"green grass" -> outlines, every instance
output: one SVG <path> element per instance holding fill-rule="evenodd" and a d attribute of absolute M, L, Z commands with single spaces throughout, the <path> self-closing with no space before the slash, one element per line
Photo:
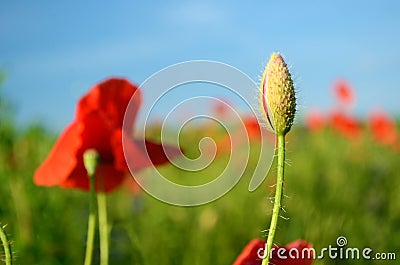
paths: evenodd
<path fill-rule="evenodd" d="M 349 247 L 369 247 L 378 252 L 395 252 L 400 260 L 400 177 L 400 158 L 398 153 L 374 143 L 366 130 L 364 138 L 358 141 L 350 141 L 328 130 L 313 134 L 297 126 L 288 136 L 287 158 L 291 165 L 286 167 L 284 204 L 288 220 L 280 219 L 275 242 L 282 244 L 301 238 L 313 243 L 317 251 L 329 245 L 336 246 L 336 237 L 346 236 Z M 214 202 L 199 207 L 182 207 L 172 206 L 159 201 L 145 193 L 135 197 L 122 188 L 108 196 L 109 218 L 112 227 L 111 236 L 110 264 L 178 265 L 231 264 L 250 240 L 256 237 L 263 237 L 270 220 L 272 206 L 268 198 L 274 194 L 272 186 L 275 181 L 274 165 L 262 187 L 251 193 L 247 189 L 257 152 L 253 150 L 248 169 L 236 187 L 225 196 Z M 57 137 L 39 125 L 32 125 L 22 129 L 16 129 L 12 122 L 2 117 L 0 129 L 0 223 L 8 225 L 6 230 L 12 242 L 15 264 L 41 264 L 46 265 L 83 264 L 89 203 L 89 195 L 83 191 L 40 187 L 33 185 L 32 178 L 34 171 L 47 155 Z M 195 144 L 205 133 L 199 126 L 184 134 L 180 139 L 182 146 L 191 157 L 195 157 L 200 153 Z M 190 183 L 197 184 L 209 179 L 211 174 L 220 172 L 227 160 L 227 154 L 221 154 L 206 171 L 192 175 Z M 317 260 L 314 264 L 395 264 L 395 261 L 325 260 Z M 168 166 L 160 169 L 175 181 L 186 183 L 184 171 Z M 98 243 L 94 257 L 98 259 Z"/>

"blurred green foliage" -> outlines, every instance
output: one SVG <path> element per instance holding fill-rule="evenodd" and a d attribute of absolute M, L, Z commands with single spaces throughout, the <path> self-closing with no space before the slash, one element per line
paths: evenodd
<path fill-rule="evenodd" d="M 366 131 L 362 139 L 349 141 L 327 129 L 316 133 L 311 133 L 298 126 L 288 135 L 287 158 L 290 165 L 286 169 L 285 197 L 284 202 L 287 220 L 280 219 L 275 242 L 282 245 L 301 237 L 313 243 L 317 251 L 329 245 L 336 246 L 336 238 L 343 235 L 347 238 L 349 247 L 369 247 L 378 252 L 395 252 L 400 260 L 400 177 L 400 163 L 399 154 L 386 147 L 376 145 Z M 275 180 L 275 171 L 273 167 L 262 187 L 251 193 L 246 190 L 256 161 L 254 152 L 248 169 L 236 187 L 225 196 L 214 202 L 199 207 L 178 207 L 165 204 L 144 193 L 135 195 L 122 188 L 108 196 L 111 243 L 110 260 L 112 264 L 180 265 L 231 264 L 250 240 L 256 237 L 263 237 L 269 223 L 272 206 L 268 198 L 274 194 L 272 186 Z M 64 190 L 57 187 L 51 188 L 35 186 L 32 181 L 33 173 L 49 152 L 57 136 L 39 125 L 30 125 L 25 128 L 15 128 L 13 121 L 13 111 L 0 95 L 0 222 L 7 225 L 7 231 L 13 242 L 12 246 L 16 264 L 40 264 L 45 265 L 82 264 L 84 256 L 89 198 L 87 193 L 77 190 Z M 195 157 L 199 151 L 194 143 L 205 134 L 204 129 L 194 128 L 179 139 L 189 155 Z M 314 264 L 383 264 L 377 261 L 353 260 L 331 260 L 327 258 L 318 260 Z M 176 181 L 183 177 L 182 172 L 170 165 L 161 169 Z M 220 154 L 211 169 L 218 172 L 226 163 L 228 154 Z M 394 261 L 385 261 L 384 264 L 396 264 Z"/>

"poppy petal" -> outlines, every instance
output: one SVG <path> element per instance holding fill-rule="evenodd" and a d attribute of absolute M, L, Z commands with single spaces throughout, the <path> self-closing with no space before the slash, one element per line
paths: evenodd
<path fill-rule="evenodd" d="M 126 121 L 131 127 L 130 132 L 133 127 L 137 114 L 141 104 L 141 93 L 135 85 L 124 79 L 110 78 L 96 85 L 84 96 L 79 101 L 77 109 L 77 118 L 79 119 L 89 113 L 94 111 L 99 112 L 100 116 L 108 122 L 111 127 L 121 128 L 123 124 L 125 112 L 132 97 L 134 95 L 132 104 L 133 108 L 130 108 L 130 111 Z"/>
<path fill-rule="evenodd" d="M 127 174 L 125 171 L 120 171 L 116 170 L 112 164 L 99 164 L 99 165 L 96 171 L 96 190 L 99 191 L 109 192 L 112 191 L 121 185 L 124 181 Z M 60 184 L 61 187 L 68 188 L 77 188 L 85 190 L 89 190 L 89 179 L 86 174 L 84 166 L 76 167 L 73 173 L 65 181 Z"/>
<path fill-rule="evenodd" d="M 145 148 L 144 152 L 147 152 L 152 162 L 155 166 L 163 164 L 169 162 L 170 160 L 182 155 L 182 150 L 173 146 L 169 145 L 156 143 L 151 141 L 145 140 Z M 134 141 L 137 142 L 139 141 Z"/>
<path fill-rule="evenodd" d="M 248 134 L 249 139 L 254 140 L 252 139 L 259 140 L 261 139 L 261 128 L 259 124 L 257 119 L 252 117 L 248 117 L 243 120 L 246 130 Z"/>
<path fill-rule="evenodd" d="M 87 113 L 80 122 L 82 123 L 84 128 L 80 137 L 82 140 L 82 145 L 78 153 L 78 157 L 82 158 L 85 151 L 89 149 L 95 149 L 99 154 L 100 162 L 96 170 L 96 189 L 99 190 L 109 191 L 122 184 L 126 170 L 120 170 L 114 166 L 116 157 L 115 157 L 113 152 L 112 137 L 117 130 L 109 127 L 107 122 L 100 116 L 98 112 Z M 79 159 L 75 169 L 66 181 L 62 183 L 62 186 L 67 187 L 75 187 L 87 190 L 89 189 L 89 182 L 85 168 L 84 169 L 83 159 Z"/>
<path fill-rule="evenodd" d="M 397 132 L 397 128 L 395 120 L 389 116 L 389 115 L 382 111 L 375 111 L 370 115 L 369 120 L 369 126 L 375 141 L 381 144 L 390 146 L 395 144 L 397 137 L 398 139 Z"/>
<path fill-rule="evenodd" d="M 169 161 L 168 158 L 172 159 L 182 154 L 181 150 L 172 146 L 168 145 L 163 145 L 146 140 L 133 140 L 127 133 L 122 130 L 117 130 L 114 134 L 112 138 L 112 142 L 115 161 L 116 167 L 122 170 L 127 170 L 127 166 L 126 162 L 127 160 L 132 171 L 138 171 L 150 166 L 155 166 L 163 164 Z M 122 143 L 122 138 L 123 140 L 123 146 Z"/>
<path fill-rule="evenodd" d="M 313 253 L 312 250 L 309 258 L 308 256 L 308 251 L 302 251 L 307 248 L 312 248 L 312 245 L 306 241 L 302 240 L 297 240 L 290 243 L 283 247 L 280 247 L 271 251 L 271 259 L 268 264 L 281 265 L 311 265 L 313 262 Z M 244 249 L 237 259 L 235 261 L 233 265 L 262 265 L 262 260 L 259 256 L 259 254 L 264 255 L 260 250 L 265 248 L 265 242 L 260 239 L 253 239 Z M 306 256 L 302 257 L 304 252 Z M 299 256 L 295 256 L 298 252 Z"/>
<path fill-rule="evenodd" d="M 361 128 L 359 123 L 356 119 L 356 118 L 345 114 L 340 112 L 333 112 L 331 115 L 331 125 L 334 130 L 346 137 L 352 139 L 358 138 L 360 136 L 361 132 Z"/>
<path fill-rule="evenodd" d="M 305 249 L 311 249 L 312 245 L 306 241 L 300 239 L 292 242 L 283 247 L 279 247 L 274 253 L 281 253 L 282 257 L 286 257 L 280 259 L 278 255 L 274 255 L 270 261 L 270 264 L 283 265 L 311 265 L 314 259 L 312 251 L 302 251 Z M 284 249 L 283 251 L 278 249 Z"/>
<path fill-rule="evenodd" d="M 98 112 L 91 112 L 78 121 L 82 124 L 83 129 L 80 136 L 82 143 L 81 149 L 79 155 L 83 156 L 84 152 L 89 149 L 94 149 L 98 152 L 100 157 L 100 161 L 102 164 L 107 163 L 112 163 L 114 158 L 113 157 L 112 148 L 110 139 L 115 130 L 114 128 L 107 126 L 109 125 L 101 116 Z M 79 159 L 83 161 L 80 157 Z"/>
<path fill-rule="evenodd" d="M 248 243 L 239 256 L 232 265 L 260 265 L 262 264 L 262 260 L 258 257 L 258 250 L 265 247 L 265 243 L 263 240 L 259 239 L 254 239 L 249 243 Z"/>
<path fill-rule="evenodd" d="M 116 168 L 123 170 L 128 170 L 127 160 L 131 169 L 132 170 L 137 171 L 152 165 L 152 164 L 147 155 L 143 151 L 143 149 L 139 147 L 138 142 L 132 140 L 132 137 L 129 136 L 128 133 L 122 130 L 116 130 L 112 136 L 111 143 L 113 147 L 113 151 L 115 164 Z"/>
<path fill-rule="evenodd" d="M 34 177 L 34 182 L 36 185 L 49 186 L 57 185 L 66 180 L 71 173 L 72 173 L 78 162 L 76 158 L 76 155 L 82 144 L 80 136 L 83 130 L 82 124 L 78 122 L 72 122 L 60 136 L 53 147 L 51 151 L 45 160 L 35 172 Z"/>
<path fill-rule="evenodd" d="M 340 80 L 335 81 L 333 88 L 334 90 L 334 94 L 341 105 L 348 107 L 354 106 L 353 105 L 355 101 L 355 94 L 353 89 L 350 83 L 344 79 L 340 79 Z"/>
<path fill-rule="evenodd" d="M 99 116 L 97 112 L 92 112 L 87 114 L 80 120 L 74 121 L 62 134 L 57 141 L 45 162 L 39 167 L 35 174 L 34 181 L 37 185 L 49 186 L 56 185 L 61 185 L 62 187 L 77 188 L 85 190 L 89 190 L 89 181 L 86 170 L 83 163 L 83 154 L 86 150 L 94 148 L 99 154 L 100 162 L 96 171 L 96 186 L 98 190 L 103 188 L 107 192 L 122 183 L 125 173 L 114 168 L 114 159 L 111 147 L 110 136 L 114 131 L 107 126 L 103 118 Z"/>

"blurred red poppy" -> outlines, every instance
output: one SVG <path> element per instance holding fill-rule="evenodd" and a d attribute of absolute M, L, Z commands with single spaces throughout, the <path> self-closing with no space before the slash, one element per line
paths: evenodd
<path fill-rule="evenodd" d="M 313 132 L 316 132 L 322 130 L 325 125 L 325 118 L 323 114 L 319 111 L 314 109 L 307 113 L 305 122 L 307 129 Z"/>
<path fill-rule="evenodd" d="M 246 117 L 242 119 L 245 126 L 248 136 L 249 140 L 260 140 L 261 138 L 261 129 L 260 124 L 259 124 L 257 119 L 253 117 Z"/>
<path fill-rule="evenodd" d="M 233 147 L 239 147 L 240 143 L 244 142 L 244 138 L 248 138 L 249 142 L 256 141 L 260 141 L 261 137 L 261 128 L 256 118 L 252 116 L 244 117 L 243 116 L 242 121 L 246 131 L 242 134 L 241 132 L 237 131 L 231 134 L 225 134 L 216 141 L 217 143 L 218 153 L 230 153 Z"/>
<path fill-rule="evenodd" d="M 216 142 L 217 148 L 217 154 L 228 154 L 232 152 L 232 142 L 230 141 L 235 141 L 236 139 L 230 135 L 228 134 L 227 134 L 221 138 Z"/>
<path fill-rule="evenodd" d="M 89 190 L 89 180 L 83 162 L 83 153 L 88 149 L 94 148 L 99 154 L 100 162 L 96 171 L 96 189 L 109 192 L 121 185 L 129 173 L 123 150 L 125 147 L 129 155 L 127 159 L 134 161 L 134 170 L 139 170 L 149 166 L 162 164 L 168 161 L 163 149 L 162 145 L 146 141 L 145 146 L 138 141 L 132 139 L 134 122 L 141 103 L 141 94 L 137 87 L 124 79 L 111 78 L 94 86 L 90 91 L 79 100 L 75 119 L 61 134 L 47 158 L 36 171 L 34 177 L 35 184 L 45 186 L 59 185 L 62 187 Z M 130 109 L 131 113 L 125 122 L 133 125 L 122 129 L 126 109 L 134 93 L 133 103 L 134 107 Z M 163 146 L 166 153 L 176 155 L 180 153 L 179 149 L 167 146 Z M 124 148 L 121 144 L 124 136 Z"/>
<path fill-rule="evenodd" d="M 397 137 L 397 130 L 395 121 L 387 114 L 385 112 L 381 111 L 376 111 L 369 116 L 369 126 L 372 132 L 374 138 L 376 142 L 377 142 L 384 145 L 391 145 L 395 144 Z"/>
<path fill-rule="evenodd" d="M 271 251 L 271 258 L 268 264 L 279 265 L 311 265 L 314 259 L 312 245 L 304 240 L 297 240 L 290 243 L 283 247 L 279 247 Z M 233 265 L 262 265 L 262 260 L 258 255 L 263 255 L 263 251 L 262 251 L 265 247 L 265 242 L 260 239 L 253 239 L 244 249 L 237 259 L 235 261 Z"/>
<path fill-rule="evenodd" d="M 214 113 L 215 113 L 220 116 L 224 116 L 229 114 L 229 112 L 233 111 L 231 110 L 231 106 L 232 106 L 230 102 L 224 99 L 221 99 L 214 103 L 213 106 Z"/>
<path fill-rule="evenodd" d="M 333 129 L 344 136 L 348 138 L 356 138 L 360 136 L 361 132 L 361 128 L 357 120 L 353 117 L 340 112 L 333 112 L 331 115 L 331 125 Z"/>
<path fill-rule="evenodd" d="M 399 137 L 393 147 L 393 150 L 397 152 L 400 152 L 400 140 Z"/>
<path fill-rule="evenodd" d="M 338 79 L 340 80 L 335 81 L 333 87 L 334 93 L 340 104 L 346 107 L 351 107 L 354 105 L 355 101 L 355 95 L 354 90 L 349 82 L 343 79 Z"/>
<path fill-rule="evenodd" d="M 125 190 L 130 194 L 135 196 L 139 196 L 142 192 L 142 190 L 138 183 L 132 178 L 130 176 L 129 178 L 125 178 L 123 185 Z"/>

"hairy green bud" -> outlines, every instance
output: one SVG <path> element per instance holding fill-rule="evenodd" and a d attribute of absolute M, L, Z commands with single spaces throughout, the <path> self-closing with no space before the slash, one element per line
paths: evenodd
<path fill-rule="evenodd" d="M 291 75 L 287 66 L 281 55 L 278 53 L 273 53 L 263 73 L 260 85 L 261 96 L 260 99 L 260 103 L 263 114 L 270 125 L 277 135 L 284 135 L 291 130 L 296 110 L 296 100 L 295 91 Z"/>

